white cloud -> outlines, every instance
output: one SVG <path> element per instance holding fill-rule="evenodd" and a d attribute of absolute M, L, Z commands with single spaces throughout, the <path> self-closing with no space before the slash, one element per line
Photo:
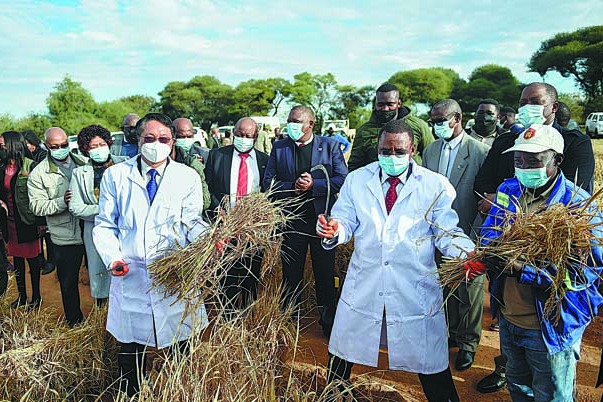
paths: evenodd
<path fill-rule="evenodd" d="M 294 7 L 290 2 L 265 1 L 255 4 L 206 0 L 136 0 L 125 3 L 114 0 L 83 0 L 71 7 L 31 0 L 20 0 L 5 8 L 0 16 L 0 62 L 3 67 L 0 77 L 0 111 L 20 115 L 45 109 L 44 99 L 55 84 L 67 73 L 91 91 L 97 100 L 106 100 L 137 93 L 155 96 L 169 81 L 190 79 L 195 75 L 210 74 L 231 85 L 252 78 L 280 77 L 289 78 L 301 71 L 316 73 L 332 72 L 340 82 L 362 85 L 379 83 L 401 69 L 440 66 L 453 68 L 465 78 L 476 67 L 489 63 L 507 65 L 521 80 L 532 80 L 534 73 L 526 73 L 526 63 L 542 41 L 561 31 L 571 31 L 583 26 L 597 24 L 603 15 L 603 2 L 568 1 L 558 4 L 542 1 L 510 1 L 503 9 L 495 2 L 453 0 L 449 2 L 410 0 L 399 2 L 379 0 L 372 2 L 310 0 Z M 552 75 L 551 79 L 572 87 L 572 82 Z"/>

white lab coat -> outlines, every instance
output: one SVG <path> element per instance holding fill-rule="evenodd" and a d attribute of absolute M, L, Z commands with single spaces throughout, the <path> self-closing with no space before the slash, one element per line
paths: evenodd
<path fill-rule="evenodd" d="M 389 215 L 386 211 L 378 161 L 348 174 L 331 214 L 339 223 L 338 244 L 348 242 L 354 235 L 354 247 L 337 310 L 329 345 L 330 352 L 348 361 L 377 367 L 382 321 L 385 309 L 390 369 L 426 374 L 438 373 L 448 368 L 447 328 L 443 308 L 443 293 L 438 280 L 434 254 L 436 246 L 445 256 L 456 256 L 474 249 L 474 243 L 457 227 L 458 217 L 451 205 L 456 195 L 454 189 L 445 177 L 414 164 L 407 181 L 404 185 Z"/>
<path fill-rule="evenodd" d="M 204 307 L 184 315 L 185 305 L 172 297 L 166 298 L 160 289 L 153 289 L 147 268 L 148 264 L 170 252 L 178 245 L 183 247 L 196 239 L 208 226 L 202 219 L 203 195 L 199 175 L 191 168 L 171 160 L 166 167 L 153 203 L 149 206 L 149 199 L 146 187 L 147 179 L 140 173 L 137 156 L 109 168 L 103 176 L 100 189 L 99 212 L 93 232 L 94 241 L 100 256 L 108 268 L 113 261 L 122 259 L 129 264 L 129 273 L 124 276 L 111 278 L 107 329 L 119 342 L 126 343 L 134 342 L 161 348 L 190 337 L 193 321 L 197 326 L 206 327 L 208 322 Z"/>

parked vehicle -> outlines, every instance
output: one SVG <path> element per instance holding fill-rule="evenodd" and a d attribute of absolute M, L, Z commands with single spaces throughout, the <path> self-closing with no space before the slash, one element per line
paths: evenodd
<path fill-rule="evenodd" d="M 68 140 L 69 146 L 70 151 L 77 154 L 79 151 L 77 140 L 77 135 L 70 135 L 72 136 L 68 136 Z"/>
<path fill-rule="evenodd" d="M 586 134 L 594 138 L 598 138 L 601 135 L 603 135 L 603 112 L 596 112 L 588 115 L 585 124 L 585 128 Z"/>
<path fill-rule="evenodd" d="M 351 138 L 349 130 L 349 120 L 325 120 L 322 125 L 321 132 L 322 135 L 327 131 L 329 126 L 334 126 L 334 130 L 341 133 L 348 139 L 351 141 L 354 138 Z"/>

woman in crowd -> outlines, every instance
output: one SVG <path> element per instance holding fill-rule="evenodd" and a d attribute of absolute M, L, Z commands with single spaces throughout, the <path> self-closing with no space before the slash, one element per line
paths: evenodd
<path fill-rule="evenodd" d="M 75 216 L 83 220 L 84 224 L 83 238 L 86 251 L 91 293 L 92 297 L 96 300 L 97 305 L 101 305 L 107 301 L 109 295 L 110 281 L 110 275 L 99 256 L 92 239 L 92 232 L 95 218 L 99 211 L 98 205 L 100 182 L 106 169 L 116 163 L 125 160 L 125 157 L 114 156 L 110 155 L 110 148 L 113 142 L 110 132 L 105 128 L 99 125 L 92 125 L 82 129 L 78 135 L 77 141 L 80 153 L 89 158 L 88 164 L 74 169 L 71 181 L 72 198 L 69 204 L 69 210 Z"/>
<path fill-rule="evenodd" d="M 35 217 L 29 207 L 29 199 L 27 191 L 27 183 L 29 175 L 36 163 L 31 159 L 31 155 L 21 134 L 14 131 L 6 131 L 0 137 L 0 206 L 3 210 L 1 223 L 4 239 L 7 243 L 7 251 L 9 256 L 13 256 L 13 262 L 17 285 L 18 297 L 10 306 L 14 308 L 27 305 L 31 308 L 38 308 L 42 301 L 40 290 L 40 270 L 43 260 L 38 228 Z M 28 303 L 27 296 L 25 273 L 25 259 L 27 259 L 30 271 L 32 294 L 32 299 Z"/>

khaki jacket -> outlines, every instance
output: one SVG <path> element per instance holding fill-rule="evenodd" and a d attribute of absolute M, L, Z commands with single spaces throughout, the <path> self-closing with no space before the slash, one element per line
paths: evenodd
<path fill-rule="evenodd" d="M 37 165 L 30 174 L 28 184 L 28 191 L 31 211 L 38 216 L 45 216 L 52 242 L 57 245 L 75 245 L 82 244 L 81 229 L 79 223 L 79 218 L 74 217 L 69 211 L 68 206 L 64 200 L 64 194 L 69 188 L 71 177 L 67 177 L 49 156 Z M 86 165 L 86 160 L 79 156 L 72 153 L 69 155 L 77 166 Z"/>

